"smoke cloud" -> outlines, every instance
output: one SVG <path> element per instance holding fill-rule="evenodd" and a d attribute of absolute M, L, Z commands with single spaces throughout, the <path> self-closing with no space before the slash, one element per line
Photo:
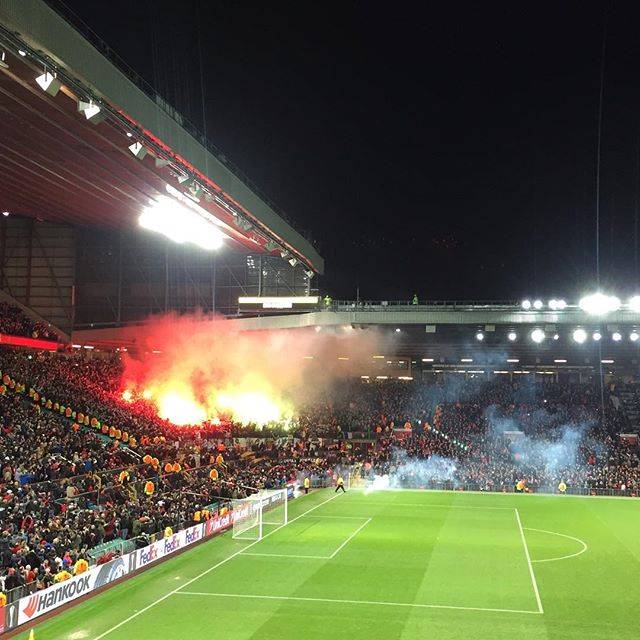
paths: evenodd
<path fill-rule="evenodd" d="M 419 488 L 427 486 L 432 483 L 452 482 L 457 485 L 455 473 L 457 469 L 457 464 L 454 460 L 435 454 L 426 459 L 409 456 L 404 450 L 394 448 L 392 460 L 387 473 L 375 475 L 367 487 L 366 492 L 377 490 L 407 488 Z"/>
<path fill-rule="evenodd" d="M 309 401 L 329 385 L 343 377 L 356 375 L 377 351 L 380 339 L 376 332 L 342 327 L 318 332 L 313 328 L 271 331 L 239 331 L 233 322 L 200 314 L 182 316 L 170 314 L 150 319 L 135 336 L 136 350 L 124 355 L 123 391 L 135 398 L 140 396 L 156 404 L 160 415 L 177 424 L 195 424 L 224 415 L 237 422 L 261 424 L 290 420 L 298 403 Z"/>

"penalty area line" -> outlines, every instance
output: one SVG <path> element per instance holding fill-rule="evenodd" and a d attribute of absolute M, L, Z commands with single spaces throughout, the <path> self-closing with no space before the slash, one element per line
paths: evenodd
<path fill-rule="evenodd" d="M 202 577 L 240 555 L 247 549 L 252 547 L 262 540 L 256 540 L 240 550 L 235 552 L 209 568 L 189 580 L 175 589 L 162 596 L 143 608 L 139 610 L 94 638 L 94 640 L 100 640 L 137 617 L 174 595 L 180 592 L 182 588 L 186 587 Z M 288 522 L 293 522 L 336 498 L 339 494 L 335 494 L 292 519 Z M 271 535 L 286 525 L 282 525 L 262 536 L 263 539 Z"/>
<path fill-rule="evenodd" d="M 392 501 L 388 502 L 371 500 L 354 501 L 352 500 L 349 505 L 356 507 L 372 506 L 397 507 L 426 508 L 440 508 L 451 509 L 474 510 L 500 510 L 511 511 L 513 507 L 491 506 L 464 505 L 458 504 L 422 503 L 409 503 Z"/>
<path fill-rule="evenodd" d="M 294 558 L 315 559 L 319 559 L 326 560 L 330 559 L 330 556 L 302 555 L 272 553 L 245 552 L 241 555 L 248 556 L 268 557 L 277 558 Z"/>
<path fill-rule="evenodd" d="M 358 520 L 367 520 L 366 516 L 349 516 L 327 515 L 310 515 L 309 518 L 326 519 L 337 519 Z"/>
<path fill-rule="evenodd" d="M 333 559 L 337 554 L 340 551 L 360 532 L 363 528 L 371 522 L 372 518 L 368 518 L 365 522 L 352 533 L 330 556 L 330 559 Z"/>
<path fill-rule="evenodd" d="M 338 604 L 347 604 L 396 607 L 451 610 L 521 614 L 534 615 L 539 615 L 543 612 L 535 610 L 523 610 L 477 607 L 470 607 L 451 605 L 394 602 L 386 601 L 376 601 L 307 597 L 245 594 L 219 593 L 202 592 L 180 591 L 177 595 L 202 596 L 247 599 L 282 600 L 288 601 L 311 602 Z"/>

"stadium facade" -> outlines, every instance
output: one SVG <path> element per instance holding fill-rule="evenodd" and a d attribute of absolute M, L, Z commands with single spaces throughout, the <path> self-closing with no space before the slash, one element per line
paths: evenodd
<path fill-rule="evenodd" d="M 240 295 L 309 294 L 314 276 L 323 272 L 324 262 L 315 249 L 250 181 L 192 125 L 61 4 L 37 0 L 0 0 L 0 96 L 3 169 L 0 173 L 1 212 L 0 241 L 0 277 L 3 290 L 67 333 L 79 325 L 122 323 L 171 309 L 234 312 Z M 167 197 L 184 202 L 226 240 L 218 252 L 205 252 L 171 242 L 137 226 L 140 214 L 150 203 Z"/>
<path fill-rule="evenodd" d="M 317 293 L 314 276 L 323 272 L 325 263 L 315 249 L 227 158 L 61 4 L 32 0 L 0 0 L 0 105 L 4 114 L 0 127 L 4 164 L 0 177 L 0 243 L 0 285 L 9 298 L 60 329 L 74 344 L 107 349 L 131 347 L 129 326 L 151 315 L 168 311 L 214 311 L 235 317 L 232 321 L 241 330 L 288 329 L 324 331 L 376 331 L 384 337 L 384 353 L 371 354 L 372 368 L 361 374 L 404 377 L 450 373 L 470 375 L 568 375 L 580 379 L 598 372 L 637 370 L 639 314 L 627 307 L 596 318 L 573 304 L 560 309 L 523 307 L 517 302 L 447 302 L 335 301 L 309 297 Z M 193 207 L 226 238 L 221 250 L 210 252 L 173 242 L 139 227 L 138 219 L 149 202 L 168 195 Z M 266 297 L 305 297 L 308 301 L 302 313 L 260 308 Z M 242 296 L 257 301 L 255 309 L 238 304 Z M 575 331 L 584 332 L 584 340 L 575 341 Z"/>

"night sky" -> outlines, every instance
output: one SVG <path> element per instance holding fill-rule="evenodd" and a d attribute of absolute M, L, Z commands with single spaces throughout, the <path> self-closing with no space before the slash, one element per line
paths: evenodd
<path fill-rule="evenodd" d="M 202 70 L 206 132 L 211 141 L 285 211 L 295 227 L 313 241 L 328 265 L 320 286 L 337 298 L 355 298 L 357 286 L 363 299 L 408 299 L 416 291 L 422 299 L 517 299 L 529 295 L 574 297 L 593 285 L 596 274 L 595 171 L 601 53 L 606 4 L 585 2 L 465 3 L 286 2 L 119 0 L 100 2 L 65 0 L 87 24 L 178 109 L 201 128 L 203 124 Z M 600 270 L 602 286 L 622 294 L 634 290 L 638 277 L 638 150 L 640 134 L 640 5 L 611 2 L 607 10 L 600 228 Z"/>

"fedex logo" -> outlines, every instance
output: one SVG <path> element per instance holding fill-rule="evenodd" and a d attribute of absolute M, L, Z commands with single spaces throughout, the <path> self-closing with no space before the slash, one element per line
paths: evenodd
<path fill-rule="evenodd" d="M 158 551 L 155 544 L 154 544 L 146 549 L 141 549 L 139 556 L 139 565 L 144 566 L 154 561 L 158 558 Z"/>
<path fill-rule="evenodd" d="M 178 534 L 175 534 L 170 537 L 165 539 L 164 544 L 164 553 L 169 554 L 175 551 L 181 547 L 180 539 Z"/>
<path fill-rule="evenodd" d="M 191 544 L 195 542 L 201 538 L 201 527 L 197 526 L 190 530 L 186 530 L 185 535 L 185 545 Z"/>

